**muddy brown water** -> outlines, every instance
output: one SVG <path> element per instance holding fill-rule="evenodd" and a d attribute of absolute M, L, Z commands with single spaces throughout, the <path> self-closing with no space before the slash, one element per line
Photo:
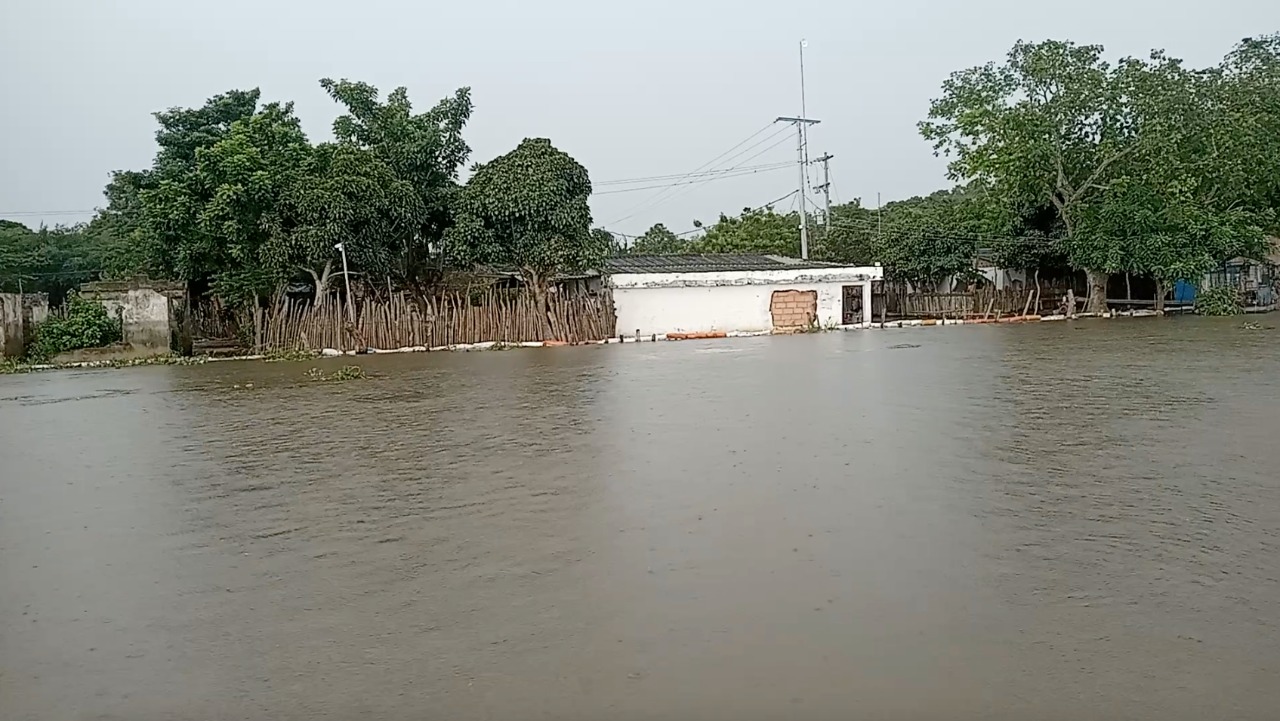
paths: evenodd
<path fill-rule="evenodd" d="M 7 719 L 1160 719 L 1276 719 L 1280 700 L 1280 331 L 1243 331 L 1239 320 L 1157 319 L 1016 327 L 944 328 L 734 340 L 361 359 L 371 379 L 324 386 L 301 378 L 309 363 L 247 363 L 0 377 L 0 717 Z"/>

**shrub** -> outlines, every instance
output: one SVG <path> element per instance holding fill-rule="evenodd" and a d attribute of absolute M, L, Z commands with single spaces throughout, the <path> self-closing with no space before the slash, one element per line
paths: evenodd
<path fill-rule="evenodd" d="M 102 304 L 86 300 L 77 295 L 68 296 L 66 305 L 61 314 L 52 316 L 35 329 L 35 337 L 28 350 L 28 354 L 33 360 L 46 361 L 60 353 L 79 349 L 105 346 L 121 340 L 121 330 L 118 320 L 111 318 Z"/>
<path fill-rule="evenodd" d="M 1236 288 L 1229 286 L 1221 286 L 1202 290 L 1197 294 L 1195 302 L 1195 309 L 1198 314 L 1208 316 L 1228 316 L 1240 314 L 1243 308 L 1240 292 Z"/>

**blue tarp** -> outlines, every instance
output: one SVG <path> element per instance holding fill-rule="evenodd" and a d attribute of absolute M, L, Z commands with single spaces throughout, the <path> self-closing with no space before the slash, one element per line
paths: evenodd
<path fill-rule="evenodd" d="M 1174 302 L 1179 303 L 1194 303 L 1196 295 L 1196 289 L 1194 285 L 1184 280 L 1180 280 L 1176 282 L 1174 292 Z"/>

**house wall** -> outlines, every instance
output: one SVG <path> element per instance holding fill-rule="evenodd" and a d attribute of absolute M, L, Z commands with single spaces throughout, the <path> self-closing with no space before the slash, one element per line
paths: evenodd
<path fill-rule="evenodd" d="M 860 285 L 863 290 L 863 309 L 870 312 L 870 281 L 882 278 L 882 268 L 833 268 L 817 270 L 747 271 L 711 273 L 681 273 L 623 274 L 611 276 L 618 333 L 646 335 L 679 332 L 741 331 L 766 331 L 774 329 L 770 303 L 776 291 L 814 291 L 817 297 L 817 323 L 822 326 L 840 325 L 842 318 L 843 286 Z"/>

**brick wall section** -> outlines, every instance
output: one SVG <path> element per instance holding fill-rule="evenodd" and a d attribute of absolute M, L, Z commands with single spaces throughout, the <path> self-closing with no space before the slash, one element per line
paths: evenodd
<path fill-rule="evenodd" d="M 770 308 L 774 330 L 782 331 L 803 329 L 814 325 L 817 317 L 817 291 L 799 291 L 791 290 L 789 291 L 776 291 L 772 293 Z"/>

